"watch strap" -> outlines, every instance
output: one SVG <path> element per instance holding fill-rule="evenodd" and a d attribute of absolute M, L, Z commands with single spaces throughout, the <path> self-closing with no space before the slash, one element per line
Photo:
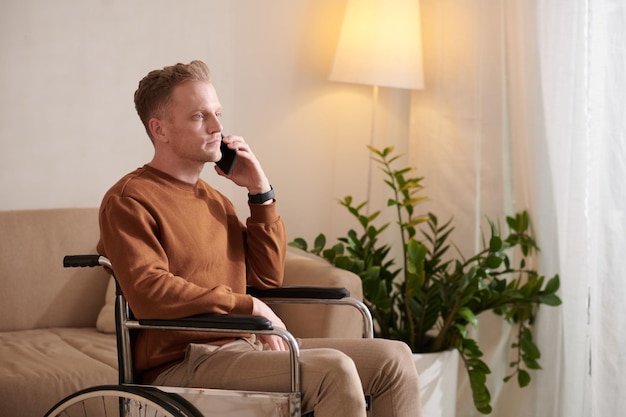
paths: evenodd
<path fill-rule="evenodd" d="M 249 202 L 253 204 L 262 204 L 266 202 L 275 198 L 275 195 L 274 190 L 272 186 L 270 186 L 270 190 L 268 192 L 260 194 L 248 194 Z"/>

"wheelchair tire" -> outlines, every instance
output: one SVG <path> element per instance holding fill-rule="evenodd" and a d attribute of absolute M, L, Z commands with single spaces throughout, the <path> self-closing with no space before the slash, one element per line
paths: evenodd
<path fill-rule="evenodd" d="M 202 417 L 202 415 L 196 408 L 183 398 L 176 394 L 166 393 L 155 388 L 149 387 L 114 385 L 104 385 L 87 388 L 70 395 L 59 402 L 46 413 L 44 417 L 127 417 L 144 416 L 167 417 Z"/>

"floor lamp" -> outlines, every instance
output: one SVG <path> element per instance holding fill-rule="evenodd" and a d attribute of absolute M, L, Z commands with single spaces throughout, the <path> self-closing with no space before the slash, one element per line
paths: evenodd
<path fill-rule="evenodd" d="M 379 87 L 410 89 L 423 89 L 423 76 L 420 9 L 419 0 L 348 0 L 333 64 L 329 77 L 331 81 L 344 82 L 371 85 L 373 94 L 370 140 L 370 145 L 374 146 L 374 140 Z M 370 197 L 372 170 L 372 162 L 370 161 L 368 176 L 367 201 Z"/>

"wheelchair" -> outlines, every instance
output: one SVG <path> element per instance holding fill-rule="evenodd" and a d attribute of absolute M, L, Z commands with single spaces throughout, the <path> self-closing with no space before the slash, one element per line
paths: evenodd
<path fill-rule="evenodd" d="M 246 315 L 205 314 L 174 320 L 157 320 L 135 319 L 116 280 L 115 314 L 119 381 L 119 385 L 105 385 L 86 388 L 68 396 L 57 403 L 46 413 L 46 417 L 108 416 L 125 417 L 143 416 L 166 417 L 302 417 L 311 417 L 313 413 L 301 414 L 299 348 L 295 337 L 285 330 L 273 327 L 270 321 L 263 317 Z M 281 337 L 289 346 L 290 376 L 290 392 L 261 392 L 196 388 L 155 386 L 138 384 L 134 380 L 131 348 L 133 332 L 141 329 L 191 331 L 240 334 L 275 335 Z M 373 320 L 368 308 L 361 302 L 351 297 L 348 290 L 341 288 L 303 287 L 287 287 L 265 290 L 258 290 L 248 287 L 248 293 L 263 300 L 268 304 L 326 304 L 343 305 L 355 308 L 360 312 L 363 319 L 363 337 L 373 338 Z M 69 255 L 63 259 L 64 267 L 87 267 L 104 266 L 115 276 L 111 263 L 106 257 L 98 255 Z"/>

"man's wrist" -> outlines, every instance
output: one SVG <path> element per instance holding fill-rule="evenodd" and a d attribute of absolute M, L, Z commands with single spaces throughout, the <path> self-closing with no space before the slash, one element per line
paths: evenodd
<path fill-rule="evenodd" d="M 275 195 L 273 187 L 270 184 L 270 189 L 268 192 L 257 194 L 248 194 L 249 202 L 253 204 L 264 204 L 268 202 L 272 201 L 275 199 Z"/>

